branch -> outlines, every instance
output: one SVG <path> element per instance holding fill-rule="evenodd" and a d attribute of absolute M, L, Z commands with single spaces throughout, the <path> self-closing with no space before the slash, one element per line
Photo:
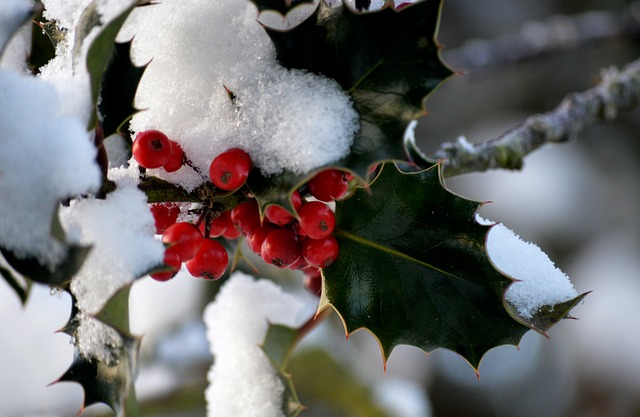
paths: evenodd
<path fill-rule="evenodd" d="M 504 35 L 496 39 L 488 40 L 472 40 L 465 42 L 461 47 L 444 52 L 444 58 L 451 66 L 467 71 L 522 61 L 560 50 L 574 48 L 585 43 L 613 38 L 628 37 L 634 37 L 640 35 L 640 1 L 635 0 L 622 12 L 591 11 L 571 16 L 561 15 L 553 16 L 542 22 L 530 22 L 524 25 L 519 32 Z"/>
<path fill-rule="evenodd" d="M 628 64 L 621 72 L 612 67 L 602 71 L 600 84 L 581 93 L 569 94 L 553 111 L 529 117 L 523 124 L 495 139 L 472 145 L 462 136 L 457 142 L 444 144 L 432 157 L 443 161 L 446 177 L 473 172 L 479 172 L 497 168 L 520 169 L 523 165 L 523 160 L 525 156 L 543 145 L 552 142 L 565 142 L 575 137 L 587 127 L 597 122 L 614 120 L 621 111 L 629 110 L 640 104 L 640 59 Z"/>

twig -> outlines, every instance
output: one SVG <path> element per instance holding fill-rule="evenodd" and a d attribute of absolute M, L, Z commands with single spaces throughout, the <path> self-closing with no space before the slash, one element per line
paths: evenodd
<path fill-rule="evenodd" d="M 523 124 L 495 139 L 475 144 L 471 144 L 462 137 L 453 143 L 445 143 L 432 157 L 443 161 L 445 176 L 450 176 L 499 168 L 512 169 L 521 169 L 525 156 L 546 143 L 568 141 L 576 136 L 587 127 L 597 122 L 614 120 L 619 112 L 632 109 L 640 103 L 640 59 L 628 64 L 621 72 L 612 67 L 602 71 L 600 84 L 581 93 L 569 94 L 553 111 L 529 117 Z"/>
<path fill-rule="evenodd" d="M 577 47 L 585 43 L 613 38 L 638 36 L 640 32 L 640 1 L 636 0 L 621 12 L 591 11 L 570 16 L 564 15 L 553 16 L 544 21 L 526 23 L 519 32 L 504 35 L 496 39 L 488 40 L 471 40 L 466 42 L 460 47 L 444 52 L 445 61 L 455 68 L 465 71 L 476 70 L 487 67 L 502 65 L 539 57 L 550 52 Z"/>

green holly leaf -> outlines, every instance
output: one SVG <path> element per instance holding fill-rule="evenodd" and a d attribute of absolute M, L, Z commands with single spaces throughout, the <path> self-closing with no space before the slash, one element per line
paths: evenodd
<path fill-rule="evenodd" d="M 294 347 L 298 339 L 298 330 L 287 326 L 274 324 L 269 324 L 265 340 L 261 346 L 262 349 L 278 372 L 278 375 L 285 388 L 282 397 L 282 411 L 284 416 L 289 417 L 297 417 L 304 408 L 299 401 L 290 373 L 286 372 L 286 367 Z"/>
<path fill-rule="evenodd" d="M 24 307 L 26 304 L 30 291 L 32 282 L 26 278 L 22 279 L 14 275 L 9 269 L 4 268 L 0 266 L 0 274 L 11 288 L 15 291 Z"/>
<path fill-rule="evenodd" d="M 95 128 L 97 118 L 96 109 L 101 83 L 102 85 L 103 76 L 114 53 L 116 37 L 126 19 L 134 8 L 139 5 L 138 0 L 131 0 L 128 7 L 121 12 L 118 16 L 108 23 L 105 23 L 97 37 L 93 40 L 88 50 L 86 61 L 86 65 L 91 81 L 91 91 L 94 107 L 88 127 L 91 130 Z M 79 28 L 76 31 L 76 42 L 78 42 L 78 37 L 83 40 L 91 29 L 100 24 L 100 17 L 97 11 L 97 7 L 93 1 L 84 12 Z"/>
<path fill-rule="evenodd" d="M 282 14 L 286 14 L 290 10 L 300 5 L 305 4 L 312 4 L 314 0 L 251 0 L 256 6 L 260 12 L 267 10 L 273 10 L 278 12 Z"/>
<path fill-rule="evenodd" d="M 100 101 L 98 108 L 103 117 L 102 121 L 105 137 L 118 133 L 122 135 L 129 135 L 128 124 L 132 116 L 140 110 L 135 108 L 133 104 L 138 85 L 147 65 L 141 66 L 136 66 L 132 63 L 130 55 L 132 41 L 121 43 L 116 43 L 113 56 L 103 76 L 100 92 Z M 130 144 L 131 140 L 126 142 Z"/>
<path fill-rule="evenodd" d="M 549 306 L 547 310 L 555 310 L 554 317 L 546 315 L 546 324 L 536 318 L 528 321 L 515 316 L 504 300 L 504 292 L 513 281 L 494 268 L 486 253 L 485 240 L 489 227 L 476 222 L 475 214 L 479 204 L 451 193 L 441 183 L 439 165 L 416 173 L 404 173 L 391 164 L 385 164 L 369 189 L 359 189 L 351 198 L 336 203 L 336 230 L 334 234 L 340 246 L 340 255 L 334 263 L 323 270 L 324 287 L 319 309 L 333 307 L 341 316 L 348 334 L 362 327 L 368 329 L 379 339 L 385 360 L 397 344 L 413 345 L 428 351 L 442 347 L 458 352 L 474 367 L 478 366 L 484 353 L 497 345 L 516 344 L 530 327 L 543 331 L 565 316 L 578 299 L 572 300 L 567 305 Z"/>
<path fill-rule="evenodd" d="M 70 320 L 61 331 L 71 336 L 76 346 L 72 366 L 54 383 L 63 382 L 75 382 L 80 384 L 84 390 L 85 396 L 81 411 L 86 407 L 98 403 L 107 404 L 121 417 L 136 417 L 140 415 L 134 389 L 134 381 L 137 370 L 137 364 L 139 352 L 140 338 L 129 334 L 129 296 L 131 287 L 131 283 L 118 290 L 114 295 L 96 315 L 88 317 L 77 309 L 75 296 L 71 293 L 73 307 Z M 87 356 L 78 346 L 83 343 L 82 334 L 78 329 L 89 320 L 97 320 L 106 325 L 105 329 L 114 332 L 118 342 L 108 346 L 96 347 L 110 352 L 107 358 L 102 358 Z M 87 343 L 99 343 L 94 340 Z"/>

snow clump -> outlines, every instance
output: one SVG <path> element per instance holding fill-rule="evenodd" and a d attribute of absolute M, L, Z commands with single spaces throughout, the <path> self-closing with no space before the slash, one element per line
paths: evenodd
<path fill-rule="evenodd" d="M 523 241 L 512 231 L 501 224 L 494 224 L 488 233 L 486 245 L 489 258 L 497 269 L 516 280 L 508 289 L 505 296 L 506 301 L 516 308 L 520 316 L 526 319 L 531 319 L 543 306 L 551 306 L 574 299 L 578 294 L 571 283 L 567 275 L 557 268 L 545 253 L 535 244 Z M 487 224 L 487 220 L 479 219 L 480 223 Z"/>
<path fill-rule="evenodd" d="M 100 170 L 95 162 L 96 150 L 83 123 L 78 118 L 67 114 L 61 109 L 64 100 L 57 87 L 43 80 L 0 69 L 0 171 L 0 212 L 2 216 L 0 223 L 0 246 L 11 250 L 18 258 L 33 257 L 52 269 L 62 261 L 66 252 L 65 245 L 51 236 L 51 221 L 56 212 L 59 201 L 68 197 L 96 190 L 100 184 Z"/>
<path fill-rule="evenodd" d="M 132 51 L 136 65 L 149 64 L 138 88 L 135 103 L 136 107 L 144 110 L 133 117 L 131 125 L 134 133 L 149 129 L 159 129 L 179 143 L 196 167 L 205 173 L 214 157 L 232 147 L 242 148 L 250 154 L 255 165 L 266 175 L 276 174 L 286 170 L 302 174 L 339 159 L 347 154 L 359 127 L 358 115 L 349 98 L 334 80 L 300 70 L 290 70 L 277 63 L 274 47 L 259 22 L 257 10 L 251 2 L 232 0 L 217 1 L 197 0 L 186 2 L 168 0 L 151 7 L 138 8 L 134 11 L 119 36 L 120 41 L 133 39 Z M 189 167 L 184 167 L 168 176 L 162 169 L 150 170 L 151 174 L 192 189 L 204 180 Z M 236 96 L 232 101 L 226 88 Z"/>
<path fill-rule="evenodd" d="M 295 322 L 304 307 L 304 303 L 299 299 L 285 292 L 273 282 L 265 280 L 255 280 L 248 275 L 236 272 L 222 288 L 215 301 L 208 305 L 204 314 L 204 320 L 207 326 L 207 334 L 214 359 L 214 363 L 209 373 L 210 384 L 205 393 L 208 406 L 208 417 L 242 416 L 247 417 L 284 417 L 282 410 L 282 398 L 285 388 L 274 367 L 259 346 L 264 340 L 269 322 L 295 327 Z"/>

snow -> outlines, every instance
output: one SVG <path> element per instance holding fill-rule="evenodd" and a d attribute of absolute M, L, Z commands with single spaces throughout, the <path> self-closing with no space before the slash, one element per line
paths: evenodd
<path fill-rule="evenodd" d="M 63 100 L 55 86 L 45 81 L 0 69 L 0 171 L 0 195 L 12 197 L 0 199 L 0 211 L 3 215 L 0 225 L 0 246 L 11 249 L 18 257 L 34 256 L 50 267 L 57 265 L 64 255 L 64 245 L 50 236 L 51 220 L 60 199 L 96 190 L 100 183 L 100 172 L 94 160 L 96 151 L 84 126 L 78 119 L 65 114 L 60 108 Z"/>
<path fill-rule="evenodd" d="M 489 231 L 486 244 L 488 254 L 490 259 L 496 268 L 505 274 L 517 280 L 508 289 L 505 295 L 505 300 L 515 307 L 520 315 L 526 319 L 531 319 L 542 306 L 550 306 L 570 300 L 578 295 L 566 274 L 556 267 L 546 254 L 535 244 L 523 241 L 512 231 L 501 224 L 495 224 Z M 487 220 L 479 219 L 480 224 L 487 224 Z"/>
<path fill-rule="evenodd" d="M 286 293 L 273 282 L 265 280 L 256 280 L 245 274 L 236 272 L 222 288 L 215 301 L 208 305 L 204 314 L 204 320 L 207 326 L 207 335 L 215 360 L 209 374 L 210 384 L 205 393 L 208 406 L 208 417 L 242 416 L 247 417 L 273 417 L 284 416 L 281 410 L 284 387 L 271 363 L 259 346 L 264 340 L 269 322 L 292 326 L 296 326 L 296 318 L 304 305 L 298 298 Z"/>
<path fill-rule="evenodd" d="M 264 175 L 276 174 L 285 169 L 298 173 L 305 173 L 315 168 L 335 161 L 347 153 L 359 126 L 357 112 L 352 108 L 350 100 L 335 81 L 299 70 L 289 70 L 277 64 L 274 48 L 257 19 L 257 10 L 251 2 L 225 1 L 212 3 L 206 0 L 191 1 L 187 4 L 173 0 L 135 10 L 119 37 L 122 42 L 133 38 L 132 54 L 137 65 L 149 64 L 137 91 L 136 108 L 147 109 L 132 118 L 132 131 L 137 132 L 152 128 L 161 130 L 180 144 L 195 165 L 206 173 L 212 158 L 231 147 L 245 148 Z M 173 174 L 166 174 L 160 169 L 150 173 L 192 189 L 204 180 L 191 169 L 184 168 Z M 224 86 L 237 95 L 237 102 L 232 105 Z"/>
<path fill-rule="evenodd" d="M 118 189 L 107 196 L 104 200 L 91 198 L 73 201 L 69 207 L 61 210 L 63 224 L 67 229 L 69 234 L 77 238 L 80 243 L 93 246 L 80 271 L 73 278 L 70 289 L 77 299 L 81 322 L 79 327 L 77 344 L 80 351 L 85 357 L 95 357 L 112 362 L 115 348 L 122 347 L 122 341 L 116 332 L 90 316 L 98 312 L 111 297 L 121 288 L 152 268 L 162 263 L 164 247 L 160 241 L 154 238 L 154 221 L 146 202 L 146 195 L 136 188 L 132 180 L 124 176 L 117 181 Z M 118 179 L 116 171 L 113 177 Z"/>

